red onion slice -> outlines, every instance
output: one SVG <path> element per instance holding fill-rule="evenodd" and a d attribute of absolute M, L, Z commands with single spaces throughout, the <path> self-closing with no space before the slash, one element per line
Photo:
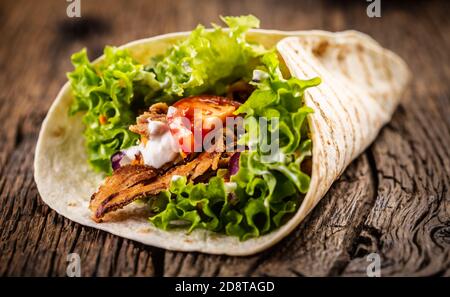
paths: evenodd
<path fill-rule="evenodd" d="M 232 155 L 229 162 L 229 171 L 230 175 L 235 175 L 239 170 L 239 166 L 240 152 L 237 152 Z"/>
<path fill-rule="evenodd" d="M 117 152 L 111 156 L 111 164 L 114 171 L 121 167 L 121 165 L 120 163 L 122 159 L 125 155 L 126 154 L 121 151 L 119 151 Z"/>

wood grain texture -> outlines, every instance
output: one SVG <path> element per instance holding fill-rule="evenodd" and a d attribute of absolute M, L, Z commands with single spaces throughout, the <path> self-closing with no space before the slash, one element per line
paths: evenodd
<path fill-rule="evenodd" d="M 382 18 L 367 18 L 365 1 L 346 1 L 345 6 L 336 1 L 276 1 L 272 0 L 220 1 L 108 1 L 107 6 L 101 0 L 81 1 L 81 19 L 71 19 L 66 17 L 66 1 L 34 1 L 16 0 L 0 2 L 0 117 L 2 121 L 0 133 L 0 276 L 65 276 L 68 253 L 80 253 L 83 276 L 229 276 L 252 275 L 290 276 L 331 275 L 366 276 L 367 255 L 375 251 L 381 256 L 382 276 L 410 275 L 450 275 L 450 85 L 450 25 L 448 1 L 382 1 Z M 41 200 L 33 180 L 33 154 L 40 125 L 52 101 L 65 80 L 65 72 L 70 71 L 70 54 L 86 46 L 92 58 L 100 55 L 105 44 L 119 45 L 135 39 L 171 32 L 191 29 L 198 23 L 218 22 L 218 15 L 236 15 L 253 13 L 261 19 L 263 27 L 287 30 L 314 29 L 333 30 L 356 29 L 370 34 L 384 46 L 393 50 L 405 59 L 414 73 L 414 80 L 392 121 L 382 131 L 373 145 L 350 166 L 308 217 L 292 234 L 274 247 L 258 255 L 242 258 L 191 253 L 171 252 L 147 246 L 73 223 L 52 211 Z"/>

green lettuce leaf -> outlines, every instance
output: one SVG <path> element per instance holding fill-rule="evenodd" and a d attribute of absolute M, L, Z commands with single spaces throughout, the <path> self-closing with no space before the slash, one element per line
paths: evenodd
<path fill-rule="evenodd" d="M 294 78 L 284 79 L 280 71 L 278 57 L 273 51 L 264 55 L 262 63 L 255 72 L 253 85 L 257 88 L 245 103 L 241 105 L 235 114 L 245 114 L 246 132 L 240 140 L 248 149 L 240 154 L 240 168 L 236 175 L 231 177 L 231 183 L 235 185 L 232 193 L 228 193 L 221 177 L 213 177 L 208 183 L 188 184 L 185 177 L 181 177 L 172 182 L 169 191 L 151 200 L 160 201 L 167 198 L 167 207 L 149 220 L 158 227 L 166 229 L 173 227 L 180 226 L 188 228 L 189 232 L 196 228 L 203 228 L 233 236 L 237 236 L 242 240 L 263 235 L 282 225 L 289 215 L 295 212 L 301 201 L 301 194 L 305 194 L 309 188 L 310 176 L 301 170 L 302 162 L 311 155 L 311 141 L 309 137 L 306 116 L 314 111 L 303 104 L 304 90 L 320 83 L 318 78 L 305 81 Z M 267 138 L 272 130 L 278 131 L 279 139 L 277 144 L 279 149 L 274 156 L 262 149 L 261 144 L 267 142 Z M 260 118 L 269 118 L 264 128 L 261 124 Z"/>
<path fill-rule="evenodd" d="M 105 48 L 103 61 L 95 65 L 90 62 L 84 49 L 72 56 L 72 63 L 75 67 L 74 71 L 68 74 L 75 100 L 70 107 L 70 114 L 83 112 L 83 122 L 86 126 L 84 133 L 89 162 L 95 170 L 110 174 L 112 170 L 110 163 L 111 156 L 117 151 L 131 146 L 136 143 L 138 136 L 128 130 L 128 126 L 134 122 L 138 110 L 160 101 L 171 103 L 182 97 L 203 93 L 207 91 L 219 95 L 224 94 L 229 83 L 242 78 L 250 80 L 253 68 L 260 63 L 260 58 L 266 51 L 262 46 L 246 42 L 245 35 L 247 29 L 259 27 L 259 21 L 253 15 L 238 17 L 223 17 L 223 21 L 230 27 L 226 30 L 214 24 L 213 30 L 207 30 L 202 26 L 197 27 L 188 38 L 172 47 L 163 55 L 157 57 L 147 66 L 136 63 L 127 51 L 110 47 Z"/>
<path fill-rule="evenodd" d="M 219 219 L 221 210 L 226 202 L 226 193 L 223 179 L 219 177 L 215 177 L 211 178 L 208 184 L 203 183 L 193 184 L 192 183 L 186 184 L 187 181 L 185 176 L 179 176 L 177 179 L 172 181 L 169 190 L 161 192 L 156 198 L 150 200 L 152 205 L 158 204 L 159 206 L 164 201 L 166 205 L 165 210 L 150 218 L 150 221 L 156 226 L 160 228 L 166 229 L 170 226 L 178 226 L 189 227 L 189 232 L 198 227 L 214 231 L 219 231 L 221 222 Z"/>
<path fill-rule="evenodd" d="M 309 191 L 310 175 L 302 170 L 302 162 L 311 155 L 312 144 L 308 134 L 307 115 L 314 111 L 304 104 L 304 90 L 320 83 L 320 79 L 302 80 L 295 78 L 283 78 L 276 52 L 264 49 L 261 45 L 249 43 L 245 37 L 246 30 L 259 27 L 259 20 L 250 15 L 241 17 L 223 17 L 223 21 L 228 25 L 228 30 L 215 25 L 211 31 L 199 26 L 185 39 L 167 50 L 165 54 L 153 58 L 147 66 L 137 63 L 126 50 L 106 47 L 104 60 L 95 64 L 90 62 L 84 49 L 71 57 L 75 70 L 68 74 L 74 96 L 74 100 L 70 108 L 70 114 L 82 113 L 85 129 L 84 134 L 89 162 L 95 170 L 111 174 L 110 157 L 118 151 L 136 144 L 138 136 L 128 130 L 128 126 L 134 122 L 138 111 L 156 102 L 172 103 L 183 97 L 204 93 L 223 95 L 228 84 L 240 79 L 251 82 L 256 89 L 236 113 L 244 116 L 246 133 L 238 141 L 248 149 L 240 154 L 239 170 L 231 179 L 230 183 L 224 183 L 225 172 L 219 172 L 206 183 L 188 183 L 185 177 L 174 178 L 168 189 L 149 199 L 149 205 L 154 215 L 149 219 L 155 226 L 165 229 L 177 227 L 187 228 L 189 233 L 197 227 L 238 237 L 242 240 L 263 235 L 282 225 L 298 208 L 302 195 Z M 275 153 L 265 149 L 273 143 L 279 148 Z M 276 139 L 270 136 L 274 131 L 280 136 Z"/>
<path fill-rule="evenodd" d="M 72 89 L 74 100 L 68 112 L 72 115 L 78 112 L 84 113 L 82 121 L 86 127 L 84 133 L 89 162 L 95 170 L 108 173 L 112 171 L 110 160 L 111 155 L 120 150 L 135 144 L 138 139 L 137 135 L 128 130 L 128 126 L 135 121 L 135 114 L 132 108 L 132 103 L 136 96 L 135 86 L 148 75 L 143 71 L 143 66 L 136 63 L 131 57 L 127 51 L 106 47 L 104 51 L 105 59 L 96 65 L 90 64 L 85 49 L 72 55 L 72 62 L 75 67 L 74 71 L 68 74 Z"/>
<path fill-rule="evenodd" d="M 172 47 L 163 55 L 153 59 L 153 64 L 146 68 L 156 75 L 157 80 L 164 84 L 162 91 L 157 97 L 157 101 L 170 101 L 182 97 L 208 92 L 216 94 L 223 94 L 227 85 L 231 82 L 243 78 L 249 80 L 254 67 L 260 63 L 259 57 L 267 51 L 262 46 L 247 42 L 244 35 L 249 28 L 259 28 L 259 21 L 253 15 L 238 17 L 223 17 L 222 20 L 229 26 L 228 31 L 216 25 L 212 30 L 206 30 L 204 26 L 200 25 L 193 31 L 187 39 Z"/>

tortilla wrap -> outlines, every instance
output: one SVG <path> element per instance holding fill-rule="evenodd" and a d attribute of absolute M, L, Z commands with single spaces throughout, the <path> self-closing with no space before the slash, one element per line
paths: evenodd
<path fill-rule="evenodd" d="M 262 30 L 253 30 L 247 34 L 248 40 L 257 41 L 268 48 L 275 46 L 291 74 L 302 79 L 320 76 L 323 82 L 317 87 L 306 90 L 305 103 L 316 111 L 308 117 L 313 145 L 312 164 L 312 176 L 309 190 L 295 215 L 284 225 L 266 235 L 242 241 L 235 237 L 198 229 L 189 234 L 184 230 L 177 229 L 166 231 L 157 228 L 148 222 L 148 211 L 144 204 L 134 203 L 117 212 L 111 220 L 98 224 L 93 221 L 88 207 L 90 198 L 102 181 L 104 175 L 94 172 L 88 165 L 82 134 L 84 128 L 80 115 L 68 116 L 68 109 L 72 99 L 70 86 L 67 82 L 57 96 L 42 125 L 35 153 L 35 180 L 43 201 L 60 214 L 78 223 L 107 231 L 113 234 L 150 245 L 176 251 L 196 251 L 213 254 L 248 255 L 259 252 L 273 245 L 289 234 L 305 217 L 326 193 L 332 184 L 342 173 L 352 160 L 356 158 L 375 138 L 382 126 L 389 121 L 411 76 L 406 64 L 395 54 L 383 48 L 371 38 L 359 32 L 351 31 L 332 33 L 321 31 L 303 31 L 289 32 Z M 187 36 L 190 32 L 182 32 L 143 39 L 124 45 L 138 62 L 145 63 L 151 56 L 162 53 L 171 45 Z"/>

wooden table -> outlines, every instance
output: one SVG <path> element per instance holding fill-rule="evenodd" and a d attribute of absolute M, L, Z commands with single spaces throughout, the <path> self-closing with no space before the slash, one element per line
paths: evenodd
<path fill-rule="evenodd" d="M 450 89 L 449 84 L 450 22 L 448 1 L 382 1 L 381 18 L 369 18 L 366 14 L 367 1 L 285 1 L 160 1 L 119 1 L 81 0 L 81 18 L 68 18 L 66 14 L 67 1 L 45 1 L 2 0 L 0 6 L 0 117 L 2 121 L 0 133 L 0 276 L 66 276 L 67 254 L 74 252 L 81 254 L 82 276 L 219 276 L 262 275 L 287 276 L 366 275 L 367 255 L 376 251 L 381 257 L 381 273 L 386 276 L 403 275 L 450 275 Z M 310 215 L 291 235 L 271 249 L 255 256 L 241 258 L 169 251 L 144 245 L 74 223 L 57 214 L 41 201 L 33 179 L 33 154 L 41 122 L 71 68 L 69 58 L 72 53 L 86 46 L 92 58 L 100 55 L 105 44 L 119 45 L 137 39 L 174 31 L 190 30 L 198 23 L 218 22 L 218 15 L 238 15 L 252 13 L 261 18 L 262 27 L 288 30 L 311 29 L 339 30 L 356 29 L 370 34 L 384 46 L 393 50 L 405 59 L 414 73 L 414 80 L 392 121 L 381 132 L 375 143 L 352 164 Z"/>

